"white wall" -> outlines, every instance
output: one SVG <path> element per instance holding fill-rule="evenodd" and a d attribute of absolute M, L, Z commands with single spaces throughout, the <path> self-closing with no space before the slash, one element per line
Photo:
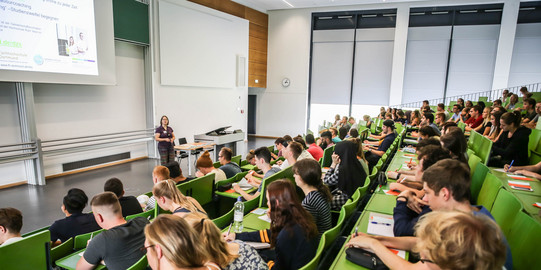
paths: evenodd
<path fill-rule="evenodd" d="M 263 91 L 254 91 L 258 96 L 256 133 L 262 135 L 282 136 L 286 134 L 305 133 L 306 123 L 306 112 L 309 74 L 310 54 L 311 16 L 312 12 L 381 9 L 387 9 L 401 7 L 420 7 L 496 3 L 495 1 L 444 0 L 446 1 L 426 1 L 406 3 L 393 3 L 366 5 L 345 6 L 328 8 L 319 8 L 269 11 L 268 73 L 267 78 L 267 88 Z M 291 80 L 291 86 L 284 89 L 280 83 L 285 76 Z M 293 100 L 297 102 L 289 106 L 282 106 L 285 100 Z M 393 62 L 393 70 L 402 70 L 399 68 L 395 69 L 394 65 L 401 64 Z M 408 36 L 398 32 L 395 36 Z M 394 91 L 397 95 L 402 96 L 402 92 Z M 393 76 L 392 80 L 403 76 Z M 505 2 L 516 0 L 505 0 Z"/>
<path fill-rule="evenodd" d="M 516 86 L 541 82 L 541 23 L 536 23 L 534 24 L 521 24 L 517 25 L 517 28 L 509 77 L 509 86 Z"/>
<path fill-rule="evenodd" d="M 193 135 L 205 133 L 217 128 L 228 126 L 232 126 L 229 130 L 241 129 L 247 133 L 247 103 L 248 87 L 230 87 L 226 86 L 216 87 L 207 87 L 211 85 L 223 85 L 222 77 L 216 82 L 212 81 L 212 76 L 207 77 L 209 81 L 205 83 L 206 87 L 190 85 L 178 86 L 163 85 L 160 81 L 161 75 L 161 68 L 167 68 L 168 75 L 175 71 L 175 67 L 171 62 L 164 66 L 160 62 L 160 57 L 155 57 L 155 63 L 153 73 L 153 84 L 155 104 L 155 122 L 157 126 L 162 115 L 167 115 L 170 120 L 170 124 L 177 138 L 186 137 L 188 142 L 193 142 Z M 248 40 L 249 24 L 246 20 L 192 3 L 178 0 L 168 0 L 167 4 L 175 3 L 204 12 L 208 16 L 214 16 L 236 21 L 233 32 L 237 41 L 234 48 L 230 48 L 229 53 L 233 54 L 248 56 Z M 199 40 L 189 39 L 181 41 L 187 43 L 184 47 L 193 47 L 200 42 L 219 44 L 223 41 L 211 32 L 207 31 L 201 31 Z M 157 18 L 154 22 L 157 31 L 154 37 L 154 48 L 157 54 L 161 56 L 161 39 L 159 35 L 163 33 L 159 27 Z M 200 65 L 199 62 L 187 60 L 178 66 Z M 237 150 L 238 154 L 244 154 L 245 143 L 237 144 Z M 198 81 L 192 84 L 201 85 L 201 80 L 205 79 L 204 74 L 199 74 Z M 244 76 L 247 86 L 247 67 Z M 214 63 L 226 65 L 230 61 L 226 63 Z M 197 29 L 197 24 L 192 26 Z"/>

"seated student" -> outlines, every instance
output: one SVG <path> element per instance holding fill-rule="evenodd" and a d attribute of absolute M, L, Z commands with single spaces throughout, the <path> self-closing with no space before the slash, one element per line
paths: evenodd
<path fill-rule="evenodd" d="M 425 215 L 416 227 L 416 237 L 397 237 L 375 236 L 362 233 L 353 236 L 345 247 L 366 249 L 376 254 L 386 266 L 393 269 L 501 269 L 505 261 L 505 246 L 503 242 L 503 235 L 497 224 L 492 220 L 483 216 L 477 216 L 457 211 L 449 212 L 436 212 Z M 420 261 L 412 263 L 399 257 L 387 248 L 394 248 L 417 252 L 420 256 Z"/>
<path fill-rule="evenodd" d="M 9 207 L 7 208 L 0 208 L 0 247 L 5 246 L 23 239 L 21 236 L 20 231 L 22 227 L 22 213 L 18 210 L 14 208 Z"/>
<path fill-rule="evenodd" d="M 498 107 L 502 106 L 502 100 L 498 99 L 497 99 L 493 101 L 493 107 Z"/>
<path fill-rule="evenodd" d="M 159 182 L 163 181 L 164 180 L 170 179 L 170 173 L 168 168 L 164 166 L 157 166 L 153 169 L 152 176 L 153 184 L 155 185 Z M 144 211 L 148 211 L 155 208 L 156 201 L 155 200 L 154 196 L 152 196 L 147 202 L 145 206 L 144 207 Z"/>
<path fill-rule="evenodd" d="M 238 173 L 242 172 L 241 168 L 240 167 L 237 163 L 233 162 L 231 162 L 231 160 L 233 153 L 231 149 L 227 147 L 223 147 L 220 151 L 219 156 L 219 161 L 221 165 L 219 169 L 223 171 L 228 179 L 235 176 Z"/>
<path fill-rule="evenodd" d="M 536 105 L 536 103 L 535 99 L 531 98 L 527 98 L 523 100 L 523 108 L 526 112 L 521 122 L 523 125 L 528 123 L 534 119 L 537 114 L 535 109 Z"/>
<path fill-rule="evenodd" d="M 470 109 L 474 106 L 472 101 L 471 100 L 467 100 L 464 107 Z"/>
<path fill-rule="evenodd" d="M 372 124 L 372 121 L 369 115 L 365 115 L 364 114 L 363 119 L 366 123 L 365 125 L 367 129 L 370 129 Z"/>
<path fill-rule="evenodd" d="M 358 126 L 360 125 L 356 124 L 355 118 L 351 116 L 350 116 L 348 120 L 349 127 L 350 127 L 348 131 L 351 129 L 354 129 L 352 128 L 358 129 Z"/>
<path fill-rule="evenodd" d="M 338 126 L 340 124 L 341 120 L 341 118 L 339 114 L 336 114 L 335 116 L 335 120 L 333 124 L 331 125 L 334 127 Z"/>
<path fill-rule="evenodd" d="M 355 146 L 357 149 L 357 158 L 363 167 L 364 171 L 365 171 L 366 175 L 370 175 L 368 164 L 368 162 L 365 157 L 364 152 L 364 148 L 362 142 L 359 138 L 351 138 L 347 140 L 354 142 L 356 146 Z"/>
<path fill-rule="evenodd" d="M 178 184 L 189 181 L 195 179 L 194 177 L 187 177 L 183 176 L 182 170 L 180 167 L 179 163 L 177 161 L 173 161 L 163 165 L 168 168 L 171 180 L 172 180 Z"/>
<path fill-rule="evenodd" d="M 274 143 L 275 145 L 275 150 L 279 150 L 278 155 L 271 153 L 271 155 L 273 159 L 277 159 L 282 156 L 282 149 L 287 146 L 287 141 L 282 137 L 278 138 L 277 138 Z"/>
<path fill-rule="evenodd" d="M 188 196 L 184 196 L 176 186 L 172 180 L 166 180 L 156 184 L 153 188 L 152 192 L 157 201 L 159 206 L 163 209 L 171 212 L 182 217 L 189 213 L 199 212 L 206 215 L 206 213 L 202 206 L 193 198 Z"/>
<path fill-rule="evenodd" d="M 82 213 L 88 201 L 88 198 L 82 189 L 73 188 L 68 191 L 67 196 L 64 196 L 61 208 L 66 217 L 55 221 L 49 228 L 52 244 L 58 244 L 67 240 L 72 237 L 101 229 L 91 213 L 86 214 Z M 141 207 L 137 204 L 140 211 Z"/>
<path fill-rule="evenodd" d="M 489 134 L 491 126 L 492 126 L 490 115 L 491 111 L 492 111 L 492 107 L 489 106 L 484 108 L 481 117 L 482 115 L 483 120 L 482 124 L 475 128 L 474 130 L 480 134 L 484 136 Z"/>
<path fill-rule="evenodd" d="M 318 143 L 319 147 L 324 150 L 329 147 L 333 146 L 334 144 L 334 142 L 332 140 L 332 133 L 329 131 L 323 131 L 320 136 L 320 140 Z"/>
<path fill-rule="evenodd" d="M 438 103 L 437 108 L 437 113 L 444 113 L 445 119 L 444 117 L 443 122 L 447 121 L 448 120 L 450 116 L 449 117 L 449 112 L 445 110 L 445 105 L 442 103 Z"/>
<path fill-rule="evenodd" d="M 409 122 L 411 126 L 416 127 L 420 125 L 421 121 L 421 116 L 419 110 L 416 110 L 412 112 L 411 118 Z"/>
<path fill-rule="evenodd" d="M 178 270 L 182 269 L 213 270 L 220 270 L 219 266 L 211 262 L 209 251 L 205 247 L 201 238 L 198 234 L 184 219 L 174 215 L 159 215 L 155 220 L 144 229 L 144 234 L 146 238 L 144 242 L 144 248 L 147 255 L 148 263 L 153 270 L 168 269 L 173 269 Z"/>
<path fill-rule="evenodd" d="M 353 194 L 357 188 L 363 185 L 367 176 L 363 167 L 357 158 L 358 145 L 351 141 L 346 140 L 341 142 L 336 145 L 332 158 L 332 163 L 324 178 L 323 182 L 327 185 L 330 185 L 335 187 L 332 191 L 333 197 L 331 203 L 331 209 L 338 211 Z M 388 120 L 393 124 L 392 120 Z"/>
<path fill-rule="evenodd" d="M 310 159 L 314 159 L 313 156 L 305 149 L 307 148 L 305 140 L 302 138 L 303 137 L 299 135 L 295 137 L 294 136 L 293 141 L 299 143 L 301 147 L 302 150 L 300 154 L 297 159 L 297 160 Z"/>
<path fill-rule="evenodd" d="M 449 122 L 459 123 L 457 122 L 460 120 L 460 116 L 461 108 L 459 104 L 454 104 L 452 110 L 453 114 L 448 121 Z"/>
<path fill-rule="evenodd" d="M 248 161 L 248 164 L 256 166 L 255 165 L 256 159 L 255 154 L 253 149 L 252 149 L 246 154 L 246 158 L 245 156 L 247 163 Z"/>
<path fill-rule="evenodd" d="M 541 114 L 541 102 L 537 102 L 537 103 L 535 106 L 535 112 L 536 114 L 532 120 L 525 124 L 523 125 L 531 129 L 535 129 L 537 125 L 539 117 Z"/>
<path fill-rule="evenodd" d="M 364 149 L 366 151 L 365 156 L 368 162 L 370 172 L 377 163 L 381 157 L 393 143 L 397 136 L 395 129 L 394 123 L 391 119 L 390 121 L 384 120 L 382 127 L 382 131 L 385 135 L 379 143 L 379 145 L 375 150 L 369 146 L 373 145 L 367 141 L 363 142 L 365 144 Z"/>
<path fill-rule="evenodd" d="M 441 132 L 436 124 L 434 124 L 434 115 L 431 113 L 424 113 L 422 119 L 422 124 L 425 124 L 430 127 L 434 130 L 437 136 L 441 136 Z"/>
<path fill-rule="evenodd" d="M 471 109 L 469 108 L 463 108 L 461 112 L 460 118 L 459 122 L 466 123 L 470 117 L 469 113 Z"/>
<path fill-rule="evenodd" d="M 318 242 L 318 231 L 312 217 L 301 205 L 293 185 L 289 180 L 276 180 L 268 186 L 266 194 L 269 211 L 268 214 L 271 220 L 270 229 L 252 232 L 222 234 L 227 241 L 231 241 L 236 239 L 244 241 L 251 241 L 269 243 L 274 250 L 274 256 L 270 256 L 268 263 L 269 269 L 299 269 L 312 260 L 316 253 Z"/>
<path fill-rule="evenodd" d="M 329 130 L 331 133 L 331 138 L 333 143 L 335 144 L 341 141 L 340 137 L 338 135 L 338 129 L 334 128 L 329 128 Z"/>
<path fill-rule="evenodd" d="M 441 134 L 442 136 L 446 134 L 447 133 L 448 133 L 449 128 L 452 127 L 457 127 L 457 124 L 455 122 L 451 121 L 447 122 L 446 122 L 442 125 L 441 130 Z"/>
<path fill-rule="evenodd" d="M 505 164 L 504 166 L 504 170 L 507 171 L 512 172 L 516 174 L 521 174 L 525 176 L 528 176 L 533 177 L 539 180 L 541 180 L 541 162 L 538 162 L 538 163 L 534 165 L 518 166 L 510 166 L 510 164 Z"/>
<path fill-rule="evenodd" d="M 500 125 L 500 120 L 503 113 L 494 109 L 493 110 L 490 115 L 491 122 L 491 126 L 489 132 L 485 137 L 489 138 L 492 142 L 496 142 L 498 139 L 502 131 Z"/>
<path fill-rule="evenodd" d="M 199 214 L 191 213 L 184 217 L 184 218 L 188 224 L 192 226 L 200 238 L 203 245 L 211 257 L 210 259 L 223 269 L 229 270 L 244 269 L 267 270 L 268 266 L 255 249 L 242 241 L 235 241 L 227 242 L 222 236 L 221 230 L 216 226 L 212 220 Z"/>
<path fill-rule="evenodd" d="M 445 114 L 443 113 L 438 112 L 437 114 L 436 112 L 435 122 L 436 126 L 440 128 L 442 127 L 442 126 L 445 122 Z"/>
<path fill-rule="evenodd" d="M 405 115 L 404 111 L 403 111 L 399 109 L 398 111 L 397 109 L 397 117 L 398 117 L 395 122 L 398 122 L 402 124 L 402 125 L 406 125 L 408 121 L 408 119 Z"/>
<path fill-rule="evenodd" d="M 306 137 L 306 142 L 308 145 L 308 149 L 305 151 L 308 151 L 312 156 L 315 160 L 319 161 L 323 156 L 323 149 L 317 145 L 316 145 L 314 137 L 312 134 L 307 134 Z"/>
<path fill-rule="evenodd" d="M 517 105 L 517 104 L 519 100 L 518 95 L 514 94 L 512 94 L 509 100 L 509 102 L 505 107 L 506 110 L 513 110 L 518 108 Z"/>
<path fill-rule="evenodd" d="M 274 167 L 270 165 L 270 161 L 271 157 L 269 149 L 266 147 L 260 147 L 254 151 L 256 158 L 256 166 L 264 172 L 263 180 L 269 177 L 275 173 L 280 171 L 279 167 Z M 233 185 L 234 191 L 240 194 L 247 201 L 252 199 L 256 197 L 260 194 L 261 190 L 261 182 L 255 180 L 253 176 L 249 174 L 245 177 L 251 185 L 255 186 L 259 186 L 258 191 L 254 194 L 249 194 L 242 190 L 239 185 Z"/>
<path fill-rule="evenodd" d="M 465 107 L 465 103 L 463 99 L 462 98 L 458 98 L 457 100 L 457 104 L 460 105 L 461 108 Z"/>
<path fill-rule="evenodd" d="M 341 127 L 339 130 L 339 136 L 338 136 L 341 141 L 345 139 L 348 133 L 349 129 L 348 127 Z"/>
<path fill-rule="evenodd" d="M 519 89 L 521 90 L 519 90 L 522 95 L 523 100 L 527 98 L 531 97 L 531 93 L 528 91 L 527 87 L 524 86 Z"/>
<path fill-rule="evenodd" d="M 424 140 L 429 138 L 434 137 L 438 138 L 439 136 L 432 127 L 428 126 L 424 126 L 420 128 L 418 134 L 419 134 L 419 138 L 420 140 Z"/>
<path fill-rule="evenodd" d="M 448 150 L 450 154 L 452 159 L 455 159 L 465 163 L 467 163 L 467 142 L 464 134 L 461 129 L 455 126 L 456 127 L 450 127 L 448 132 L 440 138 L 440 142 L 444 149 Z"/>
<path fill-rule="evenodd" d="M 471 205 L 469 200 L 470 194 L 470 171 L 468 165 L 456 160 L 448 159 L 438 161 L 424 172 L 422 177 L 425 195 L 421 201 L 412 191 L 403 191 L 397 198 L 397 203 L 393 213 L 394 225 L 393 229 L 395 236 L 413 236 L 413 227 L 421 216 L 431 211 L 459 211 L 476 215 L 484 215 L 492 219 L 493 218 L 489 211 L 482 206 Z M 507 253 L 505 265 L 506 269 L 512 269 L 512 259 L 510 249 L 504 236 L 503 239 L 507 249 Z M 425 205 L 430 207 L 425 207 L 421 213 L 421 206 Z"/>
<path fill-rule="evenodd" d="M 294 164 L 299 160 L 300 156 L 303 151 L 303 149 L 300 143 L 293 141 L 289 143 L 287 147 L 283 149 L 283 156 L 286 158 L 280 166 L 279 165 L 280 170 L 282 170 Z M 312 159 L 314 158 L 309 158 Z"/>
<path fill-rule="evenodd" d="M 302 200 L 302 205 L 312 216 L 317 226 L 319 233 L 321 234 L 332 228 L 331 212 L 331 208 L 330 204 L 332 197 L 328 187 L 324 185 L 321 179 L 321 167 L 317 161 L 305 159 L 297 162 L 293 167 L 294 176 L 296 185 L 301 188 L 306 197 Z"/>
<path fill-rule="evenodd" d="M 502 132 L 497 141 L 492 145 L 492 153 L 489 160 L 489 166 L 498 167 L 503 167 L 504 164 L 509 164 L 514 160 L 513 165 L 520 166 L 526 165 L 529 163 L 528 152 L 529 137 L 531 130 L 520 125 L 521 121 L 521 115 L 519 111 L 515 111 L 511 112 L 508 112 L 502 115 L 500 121 Z"/>
<path fill-rule="evenodd" d="M 346 138 L 358 138 L 359 136 L 358 130 L 354 128 L 350 129 L 348 132 L 348 136 L 347 134 Z"/>
<path fill-rule="evenodd" d="M 122 211 L 122 216 L 124 217 L 135 214 L 141 213 L 142 209 L 137 199 L 133 196 L 124 196 L 125 193 L 123 187 L 123 183 L 117 178 L 111 178 L 105 182 L 104 187 L 104 191 L 109 191 L 114 193 L 118 198 Z"/>
<path fill-rule="evenodd" d="M 470 118 L 464 123 L 466 124 L 465 131 L 470 131 L 476 128 L 482 124 L 483 123 L 483 119 L 482 112 L 483 111 L 479 105 L 474 105 L 470 110 Z"/>
<path fill-rule="evenodd" d="M 214 181 L 216 182 L 228 179 L 225 173 L 221 169 L 217 168 L 214 167 L 208 151 L 206 151 L 197 159 L 196 164 L 196 166 L 198 170 L 196 173 L 196 177 L 201 177 L 211 173 L 215 173 L 215 177 Z"/>
<path fill-rule="evenodd" d="M 122 216 L 120 204 L 115 194 L 111 192 L 105 192 L 95 196 L 90 202 L 94 216 L 99 226 L 105 230 L 91 239 L 83 255 L 79 260 L 76 267 L 78 270 L 93 269 L 103 260 L 109 269 L 127 269 L 138 261 L 146 253 L 142 250 L 145 241 L 144 228 L 150 222 L 145 218 L 139 217 L 126 221 Z"/>

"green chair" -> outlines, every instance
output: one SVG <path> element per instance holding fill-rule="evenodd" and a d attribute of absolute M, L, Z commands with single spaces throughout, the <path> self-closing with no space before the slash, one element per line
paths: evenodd
<path fill-rule="evenodd" d="M 94 237 L 103 231 L 105 230 L 101 229 L 96 231 L 84 234 L 79 235 L 74 237 L 74 250 L 78 250 L 86 248 L 89 239 L 90 241 L 91 237 Z"/>
<path fill-rule="evenodd" d="M 541 138 L 541 130 L 533 129 L 532 128 L 529 138 L 528 150 L 533 151 L 537 151 L 539 144 L 540 146 Z"/>
<path fill-rule="evenodd" d="M 476 202 L 481 188 L 488 172 L 489 172 L 489 168 L 487 166 L 480 162 L 478 162 L 472 175 L 470 188 L 471 194 L 471 196 L 474 202 Z"/>
<path fill-rule="evenodd" d="M 242 180 L 248 173 L 248 171 L 244 171 L 246 172 L 242 172 L 238 173 L 234 176 L 228 179 L 220 181 L 217 181 L 215 184 L 215 189 L 216 189 L 220 186 L 222 186 L 231 183 L 235 183 Z"/>
<path fill-rule="evenodd" d="M 228 226 L 233 221 L 234 213 L 234 209 L 233 207 L 230 211 L 223 215 L 219 217 L 212 220 L 217 227 L 221 229 L 222 229 Z"/>
<path fill-rule="evenodd" d="M 277 180 L 283 179 L 287 178 L 295 184 L 292 170 L 292 166 L 290 166 L 286 168 L 262 180 L 261 185 L 260 200 L 259 207 L 267 207 L 266 189 L 269 184 Z"/>
<path fill-rule="evenodd" d="M 513 259 L 513 269 L 538 269 L 541 264 L 541 257 L 538 253 L 539 247 L 539 243 L 541 243 L 541 223 L 540 223 L 524 212 L 519 212 L 515 218 L 507 239 L 510 247 Z"/>
<path fill-rule="evenodd" d="M 140 213 L 127 216 L 125 218 L 127 221 L 133 219 L 137 217 L 143 217 L 147 219 L 151 219 L 154 218 L 154 213 L 155 213 L 154 209 L 152 209 L 145 212 Z"/>
<path fill-rule="evenodd" d="M 316 254 L 312 260 L 300 269 L 301 270 L 313 270 L 317 269 L 317 268 L 325 247 L 325 238 L 323 237 L 321 237 L 319 243 L 316 253 Z"/>
<path fill-rule="evenodd" d="M 50 250 L 50 254 L 51 262 L 56 262 L 57 260 L 69 255 L 69 254 L 73 253 L 74 247 L 74 239 L 73 237 L 63 242 L 59 245 L 55 247 Z"/>
<path fill-rule="evenodd" d="M 486 103 L 488 101 L 488 97 L 482 96 L 481 95 L 478 99 L 478 101 L 482 101 Z"/>
<path fill-rule="evenodd" d="M 256 166 L 251 164 L 246 160 L 242 160 L 240 166 L 243 171 L 258 170 Z"/>
<path fill-rule="evenodd" d="M 475 171 L 477 164 L 481 163 L 481 159 L 476 155 L 474 154 L 472 154 L 468 156 L 468 163 L 470 170 L 470 177 L 472 177 Z"/>
<path fill-rule="evenodd" d="M 43 227 L 27 233 L 20 235 L 24 238 L 37 233 L 40 232 L 44 231 L 49 229 L 49 226 L 45 226 L 47 227 Z"/>
<path fill-rule="evenodd" d="M 325 239 L 324 249 L 327 250 L 329 246 L 333 243 L 339 234 L 343 224 L 345 220 L 346 212 L 347 211 L 343 208 L 342 208 L 336 225 L 332 228 L 323 233 L 322 238 L 326 238 Z"/>
<path fill-rule="evenodd" d="M 509 234 L 512 228 L 515 218 L 518 213 L 522 211 L 523 207 L 521 202 L 517 198 L 517 197 L 510 192 L 505 189 L 500 189 L 497 195 L 492 208 L 491 213 L 494 218 L 498 224 L 505 236 L 509 238 Z"/>
<path fill-rule="evenodd" d="M 216 162 L 214 162 L 213 165 L 214 168 L 218 168 L 221 167 L 221 163 L 218 161 Z"/>
<path fill-rule="evenodd" d="M 464 132 L 466 125 L 466 124 L 462 122 L 458 122 L 457 125 L 460 129 Z"/>
<path fill-rule="evenodd" d="M 184 195 L 193 197 L 196 200 L 202 205 L 204 205 L 212 201 L 214 188 L 214 183 L 215 173 L 210 173 L 206 175 L 184 183 L 178 184 L 177 187 Z"/>
<path fill-rule="evenodd" d="M 236 155 L 238 156 L 235 156 L 231 158 L 231 162 L 233 162 L 240 166 L 241 161 L 241 157 L 243 156 L 240 155 Z"/>
<path fill-rule="evenodd" d="M 244 206 L 244 213 L 245 215 L 251 211 L 257 208 L 260 200 L 261 194 L 260 195 L 248 201 L 245 201 L 243 202 Z M 265 206 L 266 208 L 266 205 Z"/>
<path fill-rule="evenodd" d="M 126 270 L 146 270 L 148 265 L 148 262 L 147 257 L 145 254 L 142 258 L 133 265 Z"/>
<path fill-rule="evenodd" d="M 36 233 L 16 242 L 0 247 L 0 268 L 8 270 L 13 269 L 49 269 L 48 265 L 47 254 L 50 243 L 50 230 L 45 230 Z"/>
<path fill-rule="evenodd" d="M 332 162 L 332 155 L 334 151 L 335 146 L 334 145 L 325 149 L 324 152 L 322 159 L 322 167 L 330 167 L 330 166 Z"/>
<path fill-rule="evenodd" d="M 541 162 L 541 153 L 540 153 L 536 151 L 531 151 L 530 154 L 530 164 L 533 165 L 537 164 L 537 163 Z"/>
<path fill-rule="evenodd" d="M 491 211 L 494 202 L 499 190 L 503 185 L 500 179 L 492 174 L 488 172 L 485 179 L 478 196 L 477 200 L 477 204 L 484 206 L 487 210 Z"/>
<path fill-rule="evenodd" d="M 481 135 L 479 135 L 475 145 L 479 147 L 476 151 L 477 155 L 480 157 L 482 162 L 486 165 L 488 164 L 489 159 L 493 143 L 491 140 Z"/>

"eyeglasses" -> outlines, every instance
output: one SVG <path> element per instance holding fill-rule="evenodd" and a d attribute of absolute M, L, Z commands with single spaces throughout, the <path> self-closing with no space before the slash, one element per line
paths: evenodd
<path fill-rule="evenodd" d="M 147 253 L 148 248 L 151 248 L 155 246 L 156 245 L 148 245 L 150 246 L 145 246 L 141 248 L 140 249 L 141 252 L 146 253 Z"/>
<path fill-rule="evenodd" d="M 434 261 L 427 259 L 421 259 L 419 260 L 423 263 L 431 263 L 435 264 Z"/>

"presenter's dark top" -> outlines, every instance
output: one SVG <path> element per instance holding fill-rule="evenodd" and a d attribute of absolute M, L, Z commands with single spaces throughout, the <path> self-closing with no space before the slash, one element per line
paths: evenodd
<path fill-rule="evenodd" d="M 118 199 L 122 209 L 122 213 L 123 217 L 136 214 L 143 212 L 142 208 L 137 199 L 133 196 L 124 196 Z"/>
<path fill-rule="evenodd" d="M 49 228 L 51 239 L 54 242 L 58 240 L 64 242 L 70 238 L 78 235 L 96 231 L 101 229 L 96 222 L 93 214 L 75 213 L 68 217 L 55 221 Z"/>
<path fill-rule="evenodd" d="M 159 136 L 159 138 L 172 138 L 173 130 L 172 128 L 168 126 L 165 130 L 163 126 L 159 126 L 156 130 L 155 133 L 161 134 Z M 172 148 L 173 146 L 173 144 L 169 142 L 163 141 L 159 141 L 158 143 L 158 147 L 161 148 Z"/>

